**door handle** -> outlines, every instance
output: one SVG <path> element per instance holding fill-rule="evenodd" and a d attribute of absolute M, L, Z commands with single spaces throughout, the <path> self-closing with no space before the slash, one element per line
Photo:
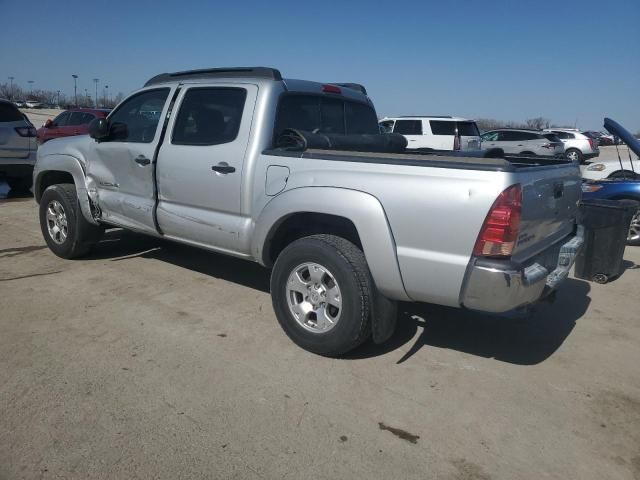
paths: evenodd
<path fill-rule="evenodd" d="M 143 155 L 139 155 L 139 156 L 135 158 L 135 162 L 142 166 L 146 166 L 150 164 L 151 162 L 152 161 Z"/>
<path fill-rule="evenodd" d="M 224 174 L 232 173 L 236 171 L 235 167 L 231 166 L 226 162 L 220 162 L 220 163 L 211 167 L 211 169 L 217 173 Z"/>

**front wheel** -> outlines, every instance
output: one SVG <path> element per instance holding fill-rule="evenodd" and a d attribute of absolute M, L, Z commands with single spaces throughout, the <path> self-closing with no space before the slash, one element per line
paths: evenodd
<path fill-rule="evenodd" d="M 348 240 L 332 235 L 313 235 L 295 241 L 285 248 L 278 257 L 271 276 L 271 295 L 276 316 L 281 326 L 294 343 L 308 351 L 327 356 L 338 356 L 356 348 L 371 335 L 370 313 L 374 289 L 372 279 L 363 252 Z"/>
<path fill-rule="evenodd" d="M 40 201 L 39 214 L 42 234 L 50 250 L 56 255 L 62 258 L 69 259 L 80 257 L 88 252 L 93 244 L 98 241 L 103 233 L 103 229 L 88 222 L 82 215 L 76 193 L 75 185 L 70 184 L 60 184 L 50 186 L 45 190 Z"/>

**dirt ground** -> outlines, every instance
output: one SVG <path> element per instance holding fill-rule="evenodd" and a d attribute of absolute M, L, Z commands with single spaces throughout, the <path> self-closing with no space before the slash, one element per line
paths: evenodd
<path fill-rule="evenodd" d="M 32 198 L 9 198 L 0 204 L 0 479 L 142 478 L 439 479 L 640 479 L 640 319 L 638 312 L 640 285 L 640 248 L 628 248 L 623 277 L 605 286 L 570 278 L 562 287 L 555 304 L 542 304 L 530 319 L 502 319 L 428 305 L 401 305 L 398 332 L 387 345 L 366 345 L 345 359 L 328 359 L 309 354 L 293 345 L 279 328 L 271 308 L 266 270 L 247 262 L 118 231 L 110 231 L 89 259 L 66 262 L 52 255 L 43 243 L 37 220 L 37 208 Z"/>

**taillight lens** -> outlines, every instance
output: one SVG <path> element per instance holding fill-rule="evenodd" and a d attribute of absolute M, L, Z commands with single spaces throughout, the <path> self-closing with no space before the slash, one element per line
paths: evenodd
<path fill-rule="evenodd" d="M 516 244 L 521 217 L 522 191 L 520 184 L 516 184 L 503 191 L 498 197 L 492 206 L 485 220 L 475 245 L 473 252 L 475 256 L 496 257 L 507 257 L 511 255 Z"/>
<path fill-rule="evenodd" d="M 588 138 L 588 143 L 589 141 L 590 146 L 594 151 L 595 149 L 595 143 L 593 139 L 592 138 Z"/>
<path fill-rule="evenodd" d="M 16 127 L 15 130 L 18 134 L 19 135 L 23 137 L 36 137 L 37 132 L 35 128 L 33 127 Z"/>

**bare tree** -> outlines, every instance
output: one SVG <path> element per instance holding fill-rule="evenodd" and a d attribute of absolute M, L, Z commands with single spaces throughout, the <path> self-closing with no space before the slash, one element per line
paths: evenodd
<path fill-rule="evenodd" d="M 544 128 L 549 128 L 550 124 L 549 120 L 543 117 L 535 117 L 537 118 L 533 118 L 525 120 L 525 124 L 527 128 L 538 130 L 542 130 Z"/>

